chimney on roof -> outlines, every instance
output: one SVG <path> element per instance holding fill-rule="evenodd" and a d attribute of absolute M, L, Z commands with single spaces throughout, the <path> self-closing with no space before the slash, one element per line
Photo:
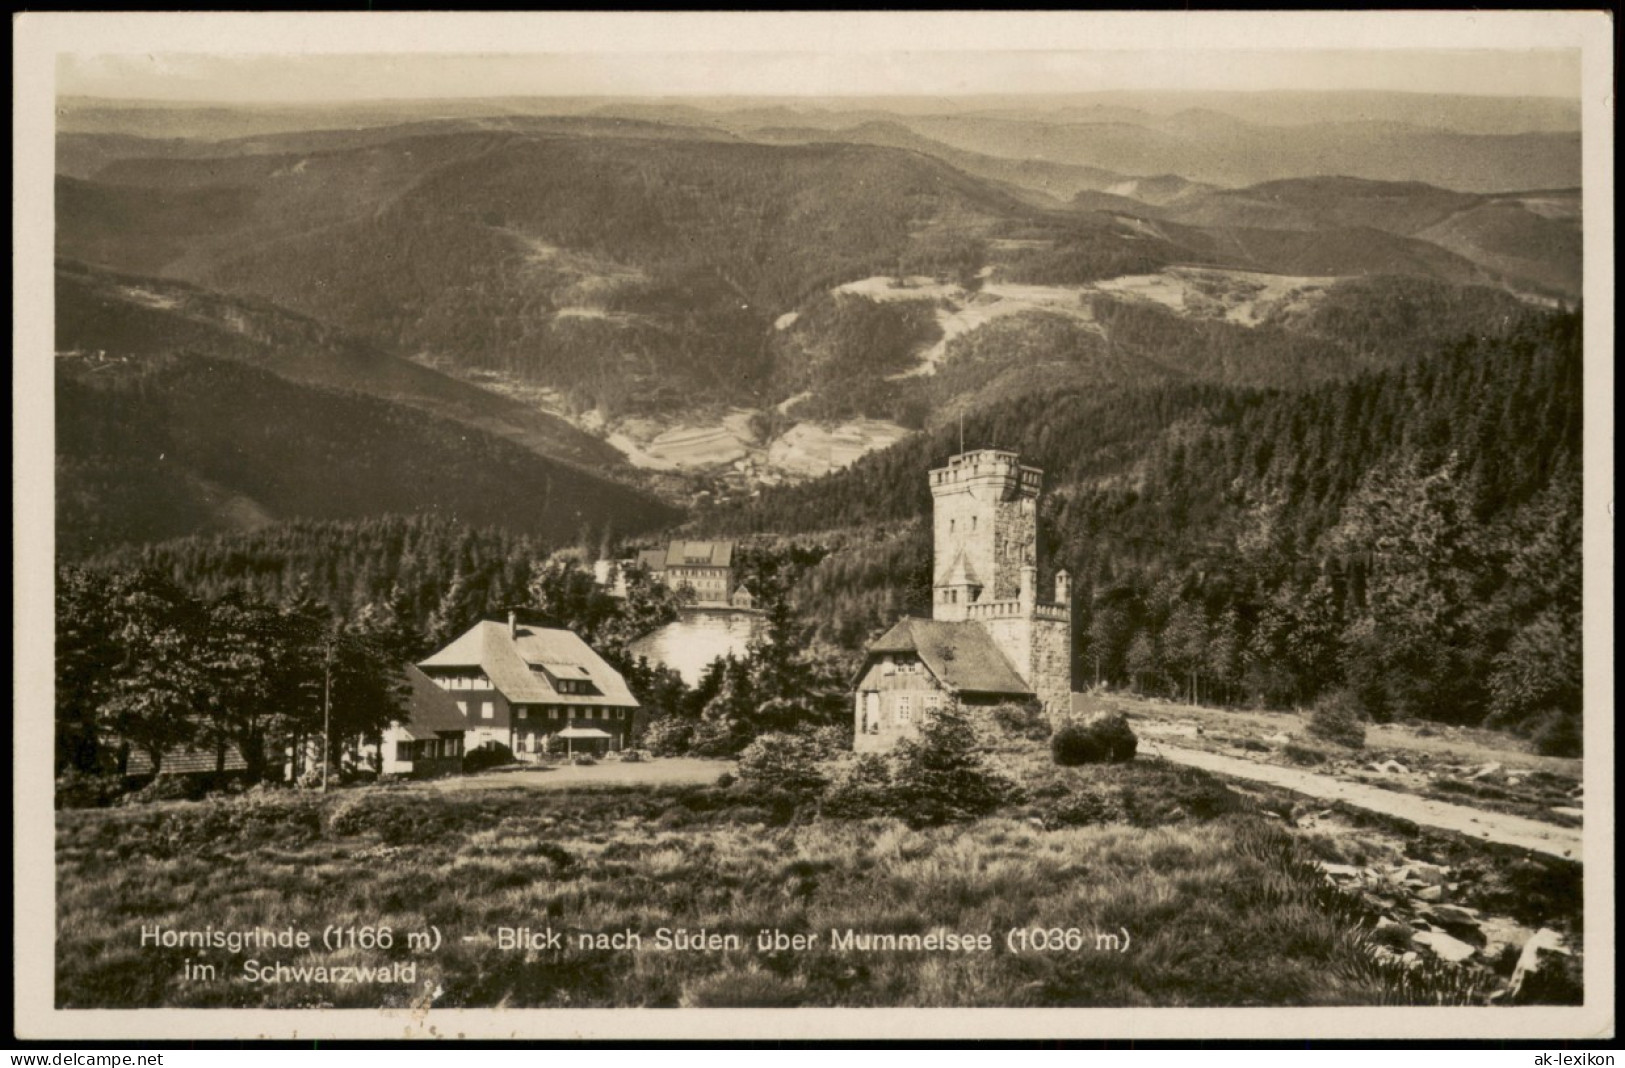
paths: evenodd
<path fill-rule="evenodd" d="M 517 635 L 517 626 L 516 611 L 511 609 L 508 611 L 508 626 L 509 636 L 511 640 L 516 639 Z"/>

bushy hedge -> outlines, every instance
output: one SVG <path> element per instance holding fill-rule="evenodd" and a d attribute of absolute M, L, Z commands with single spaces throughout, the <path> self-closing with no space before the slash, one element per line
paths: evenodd
<path fill-rule="evenodd" d="M 55 803 L 57 808 L 86 808 L 103 807 L 112 803 L 124 792 L 123 782 L 119 777 L 112 775 L 94 775 L 71 767 L 57 777 L 55 784 Z"/>
<path fill-rule="evenodd" d="M 1040 741 L 1050 734 L 1049 722 L 1037 702 L 1021 703 L 1005 702 L 992 709 L 991 719 L 1006 735 Z"/>
<path fill-rule="evenodd" d="M 891 770 L 885 757 L 874 752 L 861 755 L 847 767 L 841 775 L 830 783 L 825 793 L 822 808 L 823 815 L 843 819 L 863 819 L 886 815 L 892 811 L 892 779 Z"/>
<path fill-rule="evenodd" d="M 1323 695 L 1317 700 L 1308 720 L 1308 731 L 1314 737 L 1352 749 L 1364 748 L 1366 727 L 1363 709 L 1357 697 L 1347 689 L 1340 689 Z"/>
<path fill-rule="evenodd" d="M 687 753 L 694 729 L 693 721 L 675 715 L 667 714 L 652 720 L 642 737 L 642 743 L 654 756 L 678 756 Z"/>
<path fill-rule="evenodd" d="M 1067 723 L 1053 734 L 1051 740 L 1052 757 L 1057 765 L 1067 766 L 1101 763 L 1122 763 L 1133 759 L 1137 751 L 1137 738 L 1128 724 L 1127 717 L 1121 713 L 1106 713 L 1083 723 Z"/>
<path fill-rule="evenodd" d="M 1583 752 L 1583 732 L 1580 717 L 1570 712 L 1554 710 L 1538 720 L 1532 733 L 1532 739 L 1537 752 L 1543 755 L 1562 757 L 1580 757 Z"/>
<path fill-rule="evenodd" d="M 971 726 L 959 715 L 937 713 L 926 720 L 917 738 L 904 740 L 897 748 L 891 770 L 892 785 L 889 794 L 892 813 L 917 827 L 972 820 L 988 814 L 1017 797 L 1018 787 L 985 764 Z"/>
<path fill-rule="evenodd" d="M 468 772 L 482 771 L 494 767 L 513 763 L 513 753 L 509 747 L 501 743 L 488 742 L 466 752 L 463 761 L 463 771 Z"/>
<path fill-rule="evenodd" d="M 857 757 L 823 792 L 820 810 L 825 817 L 856 819 L 890 816 L 918 827 L 972 820 L 989 814 L 1006 804 L 1022 800 L 1019 788 L 983 761 L 982 748 L 970 723 L 956 713 L 936 712 L 925 721 L 917 738 L 903 740 L 890 755 L 869 753 Z"/>
<path fill-rule="evenodd" d="M 795 794 L 813 795 L 822 790 L 826 781 L 818 765 L 824 755 L 817 741 L 805 736 L 775 732 L 760 736 L 741 753 L 737 769 L 739 780 L 761 787 L 782 790 Z"/>

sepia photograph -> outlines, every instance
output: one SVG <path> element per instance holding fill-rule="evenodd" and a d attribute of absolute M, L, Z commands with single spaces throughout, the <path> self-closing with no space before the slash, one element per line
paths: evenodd
<path fill-rule="evenodd" d="M 1612 24 L 1602 12 L 1158 14 L 127 15 L 21 15 L 16 25 L 14 472 L 15 1027 L 22 1038 L 1456 1037 L 1608 1038 L 1614 1034 L 1612 524 Z"/>

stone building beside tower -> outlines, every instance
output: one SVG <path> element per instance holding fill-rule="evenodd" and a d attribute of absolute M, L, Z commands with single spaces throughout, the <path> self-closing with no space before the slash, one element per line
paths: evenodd
<path fill-rule="evenodd" d="M 1042 470 L 1021 465 L 1017 453 L 982 449 L 950 457 L 947 465 L 928 473 L 934 501 L 932 618 L 905 618 L 869 646 L 855 686 L 854 721 L 856 751 L 885 750 L 915 732 L 931 711 L 949 706 L 970 707 L 1036 700 L 1051 719 L 1068 714 L 1072 686 L 1070 580 L 1064 569 L 1054 576 L 1053 599 L 1040 599 L 1038 589 L 1038 504 L 1042 489 Z"/>

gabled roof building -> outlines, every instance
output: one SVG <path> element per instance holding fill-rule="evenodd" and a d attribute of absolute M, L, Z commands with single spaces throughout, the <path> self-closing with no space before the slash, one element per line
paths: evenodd
<path fill-rule="evenodd" d="M 520 624 L 511 613 L 508 622 L 482 621 L 418 665 L 425 674 L 450 695 L 469 722 L 468 749 L 490 742 L 508 746 L 520 760 L 534 759 L 546 751 L 556 735 L 571 727 L 604 731 L 609 736 L 608 747 L 616 750 L 629 745 L 637 702 L 621 675 L 572 631 Z"/>
<path fill-rule="evenodd" d="M 638 556 L 638 563 L 648 569 L 652 577 L 672 588 L 687 585 L 693 589 L 699 604 L 728 605 L 735 588 L 733 569 L 734 541 L 673 540 L 665 549 L 645 550 Z"/>

